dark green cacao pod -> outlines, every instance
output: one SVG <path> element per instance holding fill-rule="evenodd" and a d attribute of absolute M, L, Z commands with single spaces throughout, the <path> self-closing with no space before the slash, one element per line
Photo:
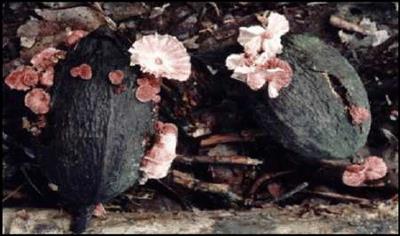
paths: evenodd
<path fill-rule="evenodd" d="M 128 51 L 130 44 L 119 35 L 107 28 L 99 28 L 80 41 L 75 49 L 71 49 L 64 60 L 56 66 L 55 83 L 52 95 L 52 108 L 50 116 L 50 123 L 54 130 L 54 136 L 51 142 L 50 154 L 42 157 L 41 162 L 44 171 L 51 182 L 57 185 L 60 194 L 64 202 L 73 215 L 72 230 L 79 233 L 84 230 L 96 204 L 107 201 L 111 199 L 136 183 L 138 179 L 140 159 L 144 154 L 144 148 L 143 144 L 145 137 L 153 134 L 153 103 L 141 103 L 135 97 L 133 89 L 137 86 L 136 82 L 138 70 L 129 66 L 130 58 Z M 70 69 L 85 63 L 91 66 L 92 72 L 92 79 L 86 80 L 71 76 Z M 115 70 L 121 70 L 124 74 L 123 85 L 126 91 L 116 92 L 116 87 L 109 82 L 108 73 Z"/>
<path fill-rule="evenodd" d="M 294 74 L 291 84 L 286 88 L 282 89 L 279 96 L 274 99 L 269 98 L 266 86 L 255 93 L 251 100 L 256 115 L 256 119 L 266 132 L 285 147 L 305 157 L 324 159 L 342 159 L 353 155 L 359 148 L 365 144 L 370 128 L 371 122 L 370 118 L 361 124 L 354 125 L 348 109 L 352 106 L 363 107 L 369 111 L 369 104 L 366 91 L 356 71 L 342 55 L 334 48 L 326 44 L 317 38 L 306 35 L 290 35 L 283 42 L 283 52 L 279 57 L 285 60 L 291 65 Z"/>

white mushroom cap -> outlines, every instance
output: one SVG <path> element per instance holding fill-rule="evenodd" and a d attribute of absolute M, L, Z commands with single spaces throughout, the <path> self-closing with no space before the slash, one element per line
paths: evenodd
<path fill-rule="evenodd" d="M 191 73 L 191 68 L 190 57 L 185 47 L 176 37 L 168 35 L 160 35 L 156 34 L 154 35 L 150 35 L 144 36 L 140 39 L 134 42 L 132 46 L 129 50 L 131 54 L 131 65 L 140 65 L 142 71 L 148 73 L 152 74 L 157 77 L 165 77 L 168 79 L 172 79 L 180 81 L 186 81 L 189 77 Z"/>

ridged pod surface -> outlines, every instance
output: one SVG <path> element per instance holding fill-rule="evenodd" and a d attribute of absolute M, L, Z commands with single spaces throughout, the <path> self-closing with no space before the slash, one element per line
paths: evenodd
<path fill-rule="evenodd" d="M 52 98 L 52 107 L 50 117 L 50 123 L 54 130 L 54 136 L 51 141 L 50 155 L 43 156 L 41 163 L 45 173 L 51 182 L 57 185 L 60 194 L 64 202 L 73 215 L 72 230 L 79 233 L 84 230 L 96 204 L 110 200 L 137 182 L 139 175 L 139 165 L 145 151 L 144 143 L 145 137 L 153 135 L 153 103 L 142 103 L 136 99 L 133 90 L 136 86 L 137 70 L 129 66 L 130 58 L 128 51 L 129 43 L 108 28 L 99 28 L 80 41 L 75 49 L 69 50 L 66 59 L 56 66 L 55 83 Z M 122 85 L 127 87 L 123 92 L 115 92 L 115 86 L 111 84 L 107 75 L 114 70 L 121 70 L 125 76 Z M 82 64 L 87 64 L 92 68 L 92 78 L 87 80 L 71 76 L 70 70 Z"/>
<path fill-rule="evenodd" d="M 324 159 L 342 159 L 351 156 L 362 146 L 366 143 L 371 124 L 371 117 L 359 125 L 353 124 L 349 110 L 350 106 L 364 107 L 368 112 L 370 108 L 366 91 L 356 71 L 342 55 L 334 48 L 326 44 L 317 38 L 309 35 L 292 35 L 285 38 L 283 42 L 283 52 L 279 57 L 289 62 L 294 73 L 293 80 L 287 88 L 282 89 L 279 96 L 273 99 L 269 98 L 266 86 L 254 94 L 250 101 L 254 106 L 255 115 L 256 119 L 269 135 L 279 142 L 285 147 L 305 157 Z"/>

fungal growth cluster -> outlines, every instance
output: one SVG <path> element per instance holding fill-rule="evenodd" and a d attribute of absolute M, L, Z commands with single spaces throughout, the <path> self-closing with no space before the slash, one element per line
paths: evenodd
<path fill-rule="evenodd" d="M 191 68 L 190 57 L 185 47 L 176 37 L 169 35 L 161 35 L 157 34 L 144 36 L 140 39 L 134 42 L 132 46 L 129 50 L 131 54 L 131 66 L 139 65 L 140 69 L 143 73 L 137 80 L 138 87 L 135 92 L 136 98 L 141 102 L 147 102 L 152 101 L 158 104 L 161 100 L 160 93 L 163 78 L 180 81 L 185 81 L 189 79 L 191 72 Z M 140 171 L 141 169 L 143 176 L 139 183 L 143 184 L 149 179 L 157 179 L 164 178 L 167 174 L 172 162 L 176 156 L 175 149 L 176 150 L 178 130 L 174 124 L 157 121 L 155 126 L 156 136 L 155 142 L 144 157 L 142 159 Z"/>
<path fill-rule="evenodd" d="M 143 172 L 143 176 L 141 180 L 140 179 L 140 184 L 144 184 L 149 179 L 157 179 L 164 178 L 167 174 L 172 162 L 176 156 L 176 152 L 175 152 L 177 144 L 178 130 L 174 124 L 170 123 L 165 123 L 157 121 L 155 125 L 155 129 L 156 133 L 154 145 L 152 147 L 146 154 L 143 158 L 142 161 L 140 170 Z"/>
<path fill-rule="evenodd" d="M 29 91 L 25 96 L 24 103 L 32 112 L 38 115 L 38 122 L 30 122 L 24 116 L 23 121 L 23 127 L 29 130 L 34 135 L 38 135 L 41 133 L 40 129 L 45 127 L 46 121 L 45 115 L 50 111 L 50 107 L 51 97 L 49 92 L 54 83 L 54 67 L 60 59 L 65 59 L 66 51 L 60 50 L 53 47 L 50 47 L 43 50 L 31 58 L 30 63 L 32 65 L 22 65 L 13 70 L 5 79 L 5 84 L 11 89 L 21 91 Z M 67 36 L 64 43 L 69 47 L 76 45 L 83 37 L 87 36 L 88 32 L 81 30 L 68 30 Z M 91 71 L 90 66 L 75 69 L 72 73 L 76 76 L 80 75 L 84 79 L 91 79 Z"/>
<path fill-rule="evenodd" d="M 157 34 L 144 36 L 140 39 L 134 42 L 132 46 L 129 50 L 131 54 L 131 66 L 140 65 L 140 68 L 143 74 L 137 81 L 139 86 L 136 91 L 136 96 L 139 101 L 144 102 L 152 101 L 157 102 L 161 101 L 159 95 L 161 83 L 163 78 L 181 81 L 187 81 L 191 73 L 191 67 L 190 58 L 185 47 L 176 37 L 168 35 L 161 35 Z"/>
<path fill-rule="evenodd" d="M 348 166 L 344 172 L 342 178 L 343 183 L 349 186 L 356 187 L 363 186 L 365 182 L 376 180 L 382 178 L 386 175 L 388 170 L 387 166 L 384 161 L 380 158 L 376 156 L 371 156 L 366 158 L 364 164 L 356 164 Z"/>
<path fill-rule="evenodd" d="M 46 122 L 44 115 L 49 112 L 51 98 L 48 92 L 54 81 L 54 67 L 60 59 L 64 59 L 67 52 L 50 47 L 33 56 L 30 62 L 33 65 L 21 65 L 11 72 L 5 79 L 5 83 L 9 88 L 20 91 L 26 91 L 30 90 L 25 96 L 24 102 L 26 107 L 28 107 L 31 111 L 39 116 L 38 119 L 42 122 L 38 122 L 42 125 L 37 127 L 29 125 L 23 126 L 26 128 L 34 135 L 40 135 L 40 128 L 44 127 Z"/>
<path fill-rule="evenodd" d="M 232 78 L 244 82 L 253 90 L 259 90 L 268 82 L 268 93 L 270 98 L 275 98 L 279 95 L 279 91 L 290 84 L 293 74 L 291 67 L 287 62 L 276 57 L 276 55 L 281 53 L 283 48 L 281 41 L 281 37 L 289 31 L 289 24 L 284 15 L 273 12 L 268 16 L 268 24 L 266 28 L 260 26 L 240 27 L 238 41 L 244 48 L 244 53 L 238 54 L 232 54 L 226 58 L 226 65 L 228 69 L 233 70 Z"/>

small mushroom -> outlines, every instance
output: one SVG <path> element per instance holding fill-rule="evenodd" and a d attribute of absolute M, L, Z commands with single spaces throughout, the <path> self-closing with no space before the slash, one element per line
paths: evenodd
<path fill-rule="evenodd" d="M 120 85 L 122 82 L 124 78 L 124 72 L 120 70 L 114 70 L 116 71 L 111 71 L 108 75 L 108 77 L 110 81 L 113 85 Z"/>
<path fill-rule="evenodd" d="M 82 64 L 79 66 L 71 68 L 70 73 L 72 77 L 78 77 L 78 76 L 85 80 L 90 80 L 92 77 L 92 71 L 90 65 L 86 64 Z"/>
<path fill-rule="evenodd" d="M 352 119 L 352 123 L 355 125 L 359 125 L 363 123 L 369 119 L 370 117 L 370 112 L 365 108 L 352 105 L 351 107 L 350 105 L 349 113 Z"/>
<path fill-rule="evenodd" d="M 348 166 L 344 172 L 342 178 L 343 183 L 349 186 L 356 187 L 362 186 L 365 182 L 379 179 L 384 177 L 387 173 L 388 168 L 384 161 L 380 157 L 374 156 L 370 156 L 366 158 L 364 163 L 360 165 L 356 164 Z"/>
<path fill-rule="evenodd" d="M 139 86 L 136 91 L 135 95 L 138 100 L 142 102 L 144 102 L 153 101 L 157 103 L 160 102 L 161 98 L 158 94 L 161 90 L 161 79 L 151 75 L 147 74 L 146 74 L 141 78 L 137 78 L 137 82 Z"/>
<path fill-rule="evenodd" d="M 40 79 L 40 84 L 45 85 L 43 86 L 51 87 L 53 85 L 54 81 L 54 68 L 52 67 L 48 67 L 45 72 L 41 74 Z"/>
<path fill-rule="evenodd" d="M 45 49 L 39 53 L 33 56 L 30 62 L 36 68 L 40 70 L 45 70 L 50 67 L 54 67 L 54 66 L 58 61 L 60 59 L 64 59 L 66 54 L 66 52 L 62 50 L 59 50 L 55 48 L 51 47 Z"/>
<path fill-rule="evenodd" d="M 129 51 L 132 54 L 131 59 L 131 66 L 140 65 L 140 67 L 143 72 L 151 74 L 158 78 L 165 77 L 168 79 L 172 79 L 180 81 L 185 81 L 189 78 L 191 71 L 191 66 L 189 54 L 183 44 L 176 37 L 168 35 L 160 35 L 156 34 L 154 35 L 150 35 L 144 36 L 140 39 L 134 42 Z"/>
<path fill-rule="evenodd" d="M 172 162 L 176 156 L 176 150 L 178 133 L 178 129 L 174 124 L 170 123 L 165 123 L 158 121 L 155 126 L 156 135 L 156 139 L 154 144 L 150 150 L 146 154 L 143 158 L 141 164 L 140 170 L 144 172 L 144 179 L 139 183 L 144 184 L 147 179 L 157 179 L 164 178 L 167 174 Z"/>
<path fill-rule="evenodd" d="M 66 45 L 71 46 L 72 46 L 78 43 L 82 38 L 87 36 L 89 32 L 82 30 L 75 30 L 67 32 L 67 38 L 65 40 Z"/>
<path fill-rule="evenodd" d="M 31 109 L 31 111 L 35 113 L 36 114 L 47 114 L 50 109 L 50 95 L 42 89 L 40 88 L 34 88 L 26 94 L 24 101 L 26 106 Z"/>
<path fill-rule="evenodd" d="M 19 66 L 18 68 L 14 70 L 6 77 L 5 82 L 8 86 L 12 89 L 23 91 L 27 91 L 28 90 L 32 87 L 36 86 L 39 80 L 39 75 L 37 71 L 32 67 L 28 66 Z"/>

